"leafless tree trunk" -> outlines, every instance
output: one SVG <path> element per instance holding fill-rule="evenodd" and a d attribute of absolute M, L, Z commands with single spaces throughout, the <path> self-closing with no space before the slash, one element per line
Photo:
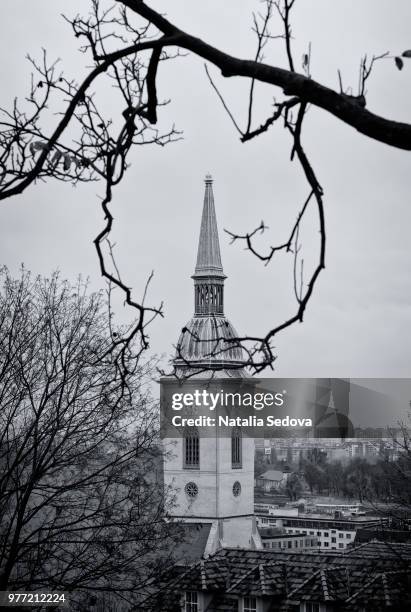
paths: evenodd
<path fill-rule="evenodd" d="M 81 282 L 74 286 L 60 280 L 57 274 L 50 279 L 33 278 L 23 270 L 20 278 L 14 281 L 4 269 L 1 274 L 3 286 L 0 296 L 0 590 L 33 589 L 62 590 L 70 593 L 73 609 L 88 609 L 93 601 L 108 593 L 131 606 L 167 558 L 173 526 L 165 521 L 166 511 L 162 480 L 162 459 L 157 436 L 157 409 L 147 388 L 152 365 L 139 362 L 128 347 L 126 380 L 119 372 L 112 349 L 112 336 L 122 332 L 109 325 L 103 294 L 87 295 L 86 286 Z"/>

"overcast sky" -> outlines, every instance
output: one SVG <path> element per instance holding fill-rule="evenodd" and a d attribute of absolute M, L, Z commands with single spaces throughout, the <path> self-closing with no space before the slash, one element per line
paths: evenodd
<path fill-rule="evenodd" d="M 281 255 L 265 268 L 239 245 L 230 246 L 222 228 L 243 232 L 253 229 L 263 219 L 271 231 L 261 245 L 285 241 L 307 191 L 298 163 L 289 161 L 290 140 L 280 125 L 249 144 L 241 144 L 205 76 L 202 60 L 187 56 L 161 66 L 158 83 L 160 98 L 171 98 L 171 104 L 160 112 L 160 127 L 166 128 L 174 122 L 184 133 L 184 140 L 163 148 L 139 148 L 132 156 L 132 167 L 114 196 L 115 230 L 113 236 L 123 277 L 140 298 L 146 277 L 155 270 L 150 296 L 153 303 L 165 300 L 165 318 L 152 324 L 152 350 L 157 353 L 170 352 L 182 327 L 192 314 L 192 283 L 206 172 L 212 172 L 223 263 L 226 274 L 226 313 L 239 333 L 262 334 L 293 312 L 289 261 Z M 369 140 L 322 111 L 311 109 L 305 124 L 304 143 L 324 190 L 327 231 L 326 270 L 322 273 L 302 324 L 284 332 L 276 340 L 276 375 L 283 377 L 409 377 L 411 368 L 410 197 L 411 154 Z M 64 277 L 74 279 L 78 273 L 89 276 L 93 289 L 103 286 L 92 241 L 102 224 L 97 184 L 76 187 L 49 182 L 0 205 L 0 261 L 15 271 L 22 261 L 32 272 L 48 275 L 58 267 Z M 411 47 L 411 3 L 407 0 L 344 0 L 297 0 L 292 21 L 296 62 L 312 41 L 312 77 L 331 87 L 338 88 L 337 69 L 341 70 L 344 86 L 356 93 L 360 57 L 365 53 L 400 52 Z M 72 15 L 89 4 L 84 0 L 40 0 L 3 0 L 0 45 L 2 54 L 0 103 L 9 107 L 15 94 L 23 95 L 29 84 L 30 69 L 24 54 L 40 55 L 42 46 L 48 49 L 51 57 L 60 57 L 67 74 L 81 78 L 86 62 L 60 13 Z M 176 0 L 172 3 L 152 0 L 151 6 L 168 12 L 169 20 L 229 52 L 246 58 L 254 55 L 254 41 L 250 31 L 251 11 L 260 8 L 259 1 L 234 0 L 199 2 Z M 369 83 L 367 99 L 369 109 L 394 119 L 411 122 L 411 59 L 399 73 L 392 59 L 379 62 Z M 244 123 L 246 107 L 245 82 L 224 80 L 214 68 L 210 69 L 240 122 Z M 281 97 L 281 91 L 260 86 L 255 124 L 260 124 L 269 114 L 273 96 Z M 285 66 L 282 43 L 274 41 L 267 53 L 267 60 Z M 307 267 L 315 243 L 317 227 L 315 217 L 305 236 Z"/>

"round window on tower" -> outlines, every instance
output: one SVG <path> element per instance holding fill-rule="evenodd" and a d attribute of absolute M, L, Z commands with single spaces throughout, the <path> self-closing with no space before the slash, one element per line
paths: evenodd
<path fill-rule="evenodd" d="M 193 500 L 198 494 L 198 486 L 193 482 L 188 482 L 185 486 L 185 491 L 188 497 L 192 498 Z"/>
<path fill-rule="evenodd" d="M 233 485 L 232 491 L 234 496 L 237 497 L 240 495 L 241 491 L 241 485 L 239 481 L 236 481 Z"/>

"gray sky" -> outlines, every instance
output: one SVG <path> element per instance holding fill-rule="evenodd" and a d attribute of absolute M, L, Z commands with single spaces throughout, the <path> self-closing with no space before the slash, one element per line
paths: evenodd
<path fill-rule="evenodd" d="M 160 112 L 160 127 L 166 128 L 173 122 L 184 131 L 184 140 L 164 148 L 138 148 L 132 156 L 133 165 L 117 192 L 113 209 L 116 219 L 113 238 L 117 244 L 117 259 L 125 281 L 140 295 L 146 278 L 153 268 L 155 275 L 150 294 L 153 302 L 165 301 L 165 320 L 158 319 L 151 328 L 153 352 L 169 352 L 186 320 L 192 315 L 192 273 L 194 268 L 206 171 L 212 173 L 224 268 L 226 273 L 226 312 L 239 333 L 261 334 L 284 319 L 293 308 L 289 259 L 279 255 L 266 269 L 239 245 L 230 246 L 222 228 L 243 232 L 255 228 L 263 218 L 271 231 L 260 245 L 285 241 L 307 191 L 298 163 L 289 163 L 289 138 L 280 125 L 251 143 L 242 145 L 206 78 L 202 62 L 191 56 L 161 66 L 158 84 L 160 97 L 173 99 L 169 107 Z M 410 155 L 367 139 L 323 112 L 312 109 L 305 123 L 304 142 L 324 189 L 327 230 L 327 260 L 302 324 L 285 331 L 276 339 L 276 375 L 283 377 L 408 377 L 411 363 L 410 202 Z M 0 204 L 0 261 L 15 271 L 21 261 L 34 272 L 46 275 L 59 267 L 64 277 L 74 279 L 78 273 L 89 276 L 93 289 L 103 286 L 92 241 L 103 222 L 97 198 L 98 184 L 73 187 L 54 182 L 34 187 L 24 195 Z M 296 63 L 312 41 L 312 77 L 327 85 L 338 88 L 337 69 L 341 69 L 344 87 L 352 86 L 356 94 L 360 56 L 388 51 L 394 54 L 411 47 L 411 3 L 407 0 L 387 0 L 334 0 L 298 0 L 293 15 Z M 73 14 L 88 4 L 85 0 L 28 2 L 23 0 L 3 0 L 0 46 L 2 54 L 0 103 L 9 107 L 15 94 L 23 95 L 29 83 L 30 68 L 24 57 L 27 52 L 38 57 L 45 46 L 52 57 L 60 57 L 67 74 L 79 77 L 84 73 L 85 58 L 75 50 L 77 42 L 59 13 Z M 250 27 L 251 10 L 259 10 L 259 1 L 234 0 L 199 2 L 180 0 L 169 3 L 152 0 L 151 6 L 166 11 L 174 23 L 234 54 L 249 58 L 255 53 Z M 368 85 L 368 108 L 391 118 L 410 122 L 411 59 L 399 73 L 392 59 L 379 62 Z M 214 68 L 210 69 L 240 122 L 245 122 L 247 83 L 222 79 Z M 273 95 L 281 98 L 281 91 L 259 86 L 256 126 L 269 115 Z M 312 261 L 317 228 L 315 218 L 305 231 L 306 262 Z M 266 53 L 267 60 L 285 66 L 282 43 L 274 41 Z M 307 236 L 314 229 L 314 241 Z"/>

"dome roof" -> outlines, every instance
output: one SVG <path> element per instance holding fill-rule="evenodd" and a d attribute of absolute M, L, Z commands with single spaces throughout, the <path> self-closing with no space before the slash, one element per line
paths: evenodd
<path fill-rule="evenodd" d="M 191 367 L 215 369 L 224 368 L 243 368 L 245 359 L 242 348 L 235 343 L 226 342 L 228 340 L 239 336 L 229 321 L 223 316 L 210 315 L 210 316 L 193 317 L 182 330 L 177 344 L 175 365 L 183 365 L 188 361 Z"/>

